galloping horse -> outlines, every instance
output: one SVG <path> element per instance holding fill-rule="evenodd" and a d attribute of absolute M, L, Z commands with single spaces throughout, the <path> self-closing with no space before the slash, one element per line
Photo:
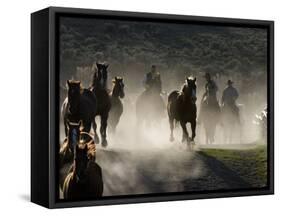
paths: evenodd
<path fill-rule="evenodd" d="M 64 140 L 59 152 L 59 165 L 60 169 L 59 173 L 59 184 L 62 189 L 63 185 L 65 179 L 68 174 L 73 168 L 71 164 L 73 161 L 75 153 L 76 147 L 78 145 L 82 142 L 86 143 L 90 146 L 91 150 L 94 145 L 95 147 L 92 136 L 88 133 L 83 131 L 84 130 L 81 119 L 79 122 L 71 122 L 67 120 L 67 127 L 68 131 L 67 136 Z"/>
<path fill-rule="evenodd" d="M 88 132 L 90 132 L 92 121 L 94 120 L 97 110 L 97 101 L 95 96 L 90 90 L 81 88 L 80 81 L 67 80 L 68 90 L 68 95 L 66 99 L 64 101 L 61 110 L 61 116 L 63 116 L 63 118 L 65 129 L 65 135 L 68 136 L 68 132 L 67 123 L 68 121 L 73 122 L 79 122 L 81 119 L 83 123 L 83 131 Z"/>
<path fill-rule="evenodd" d="M 120 98 L 124 98 L 125 94 L 124 91 L 124 87 L 123 78 L 121 77 L 116 77 L 112 80 L 113 84 L 113 87 L 112 91 L 110 95 L 111 99 L 111 108 L 109 116 L 109 127 L 114 134 L 118 123 L 123 112 L 123 105 L 120 99 Z"/>
<path fill-rule="evenodd" d="M 137 98 L 136 105 L 136 110 L 137 122 L 138 126 L 140 126 L 144 123 L 148 126 L 152 124 L 153 123 L 159 123 L 159 120 L 163 119 L 165 116 L 165 104 L 163 99 L 160 93 L 155 92 L 151 89 L 147 89 Z"/>
<path fill-rule="evenodd" d="M 64 181 L 63 188 L 64 199 L 73 200 L 78 200 L 93 199 L 101 197 L 103 193 L 103 187 L 102 170 L 100 166 L 95 162 L 95 149 L 94 145 L 86 143 L 79 143 L 79 145 L 76 145 L 76 149 L 74 157 L 74 161 L 72 167 L 72 169 L 67 176 Z"/>
<path fill-rule="evenodd" d="M 239 108 L 235 105 L 237 104 L 232 104 L 224 103 L 224 104 L 221 108 L 221 122 L 223 126 L 224 130 L 224 138 L 225 144 L 234 142 L 233 141 L 234 136 L 236 133 L 238 128 L 239 138 L 239 142 L 241 142 L 241 123 L 240 119 Z"/>
<path fill-rule="evenodd" d="M 174 141 L 174 135 L 173 133 L 175 121 L 179 121 L 183 131 L 182 142 L 186 141 L 190 149 L 192 149 L 192 144 L 191 146 L 190 141 L 194 141 L 196 134 L 196 119 L 197 115 L 196 98 L 196 78 L 192 79 L 193 78 L 186 78 L 186 82 L 183 86 L 181 92 L 176 90 L 170 93 L 168 97 L 168 103 L 167 108 L 169 119 L 171 133 L 170 134 L 170 142 Z M 187 121 L 191 124 L 192 135 L 190 140 L 189 136 L 186 126 Z"/>
<path fill-rule="evenodd" d="M 109 93 L 107 87 L 107 71 L 108 65 L 104 64 L 96 63 L 97 69 L 98 70 L 94 73 L 93 80 L 91 90 L 95 95 L 97 99 L 97 111 L 95 116 L 100 116 L 101 120 L 100 132 L 102 140 L 101 142 L 102 146 L 106 147 L 108 143 L 106 138 L 107 122 L 109 114 L 109 112 L 111 108 L 111 101 Z M 93 127 L 95 134 L 95 143 L 99 144 L 99 137 L 96 131 L 97 127 L 97 125 L 94 117 L 93 123 Z"/>
<path fill-rule="evenodd" d="M 200 123 L 202 123 L 204 127 L 206 140 L 206 144 L 211 144 L 214 142 L 216 127 L 217 125 L 220 121 L 221 115 L 221 111 L 218 103 L 216 98 L 214 97 L 207 97 L 202 97 L 199 118 Z"/>

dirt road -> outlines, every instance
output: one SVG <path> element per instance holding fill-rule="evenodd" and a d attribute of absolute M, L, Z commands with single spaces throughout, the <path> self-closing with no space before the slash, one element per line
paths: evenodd
<path fill-rule="evenodd" d="M 97 153 L 97 162 L 102 168 L 104 183 L 104 196 L 120 195 L 139 194 L 166 192 L 172 192 L 193 191 L 212 190 L 236 188 L 246 188 L 251 186 L 241 178 L 234 172 L 228 168 L 221 162 L 199 151 L 191 152 L 173 148 L 168 148 L 152 151 L 144 150 L 136 152 L 130 152 L 125 150 L 111 149 L 113 150 L 100 149 Z"/>

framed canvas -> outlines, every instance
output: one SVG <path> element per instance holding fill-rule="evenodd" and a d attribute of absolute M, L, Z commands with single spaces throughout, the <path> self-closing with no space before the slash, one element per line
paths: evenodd
<path fill-rule="evenodd" d="M 270 21 L 204 17 L 66 8 L 51 7 L 31 14 L 31 201 L 49 208 L 163 201 L 274 194 L 273 124 L 274 119 L 273 100 L 274 22 Z"/>

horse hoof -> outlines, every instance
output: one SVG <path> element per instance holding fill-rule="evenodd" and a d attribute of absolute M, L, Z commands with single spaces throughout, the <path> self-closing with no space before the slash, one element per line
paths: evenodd
<path fill-rule="evenodd" d="M 107 140 L 103 140 L 102 143 L 102 145 L 103 147 L 107 147 L 108 144 Z"/>
<path fill-rule="evenodd" d="M 175 140 L 174 137 L 170 137 L 170 142 L 173 142 Z"/>

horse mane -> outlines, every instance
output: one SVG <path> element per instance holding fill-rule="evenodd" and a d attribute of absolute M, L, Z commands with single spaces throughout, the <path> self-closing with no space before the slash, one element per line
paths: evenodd
<path fill-rule="evenodd" d="M 180 93 L 181 91 L 181 95 L 182 93 L 183 95 L 184 89 L 188 87 L 188 84 L 186 82 L 182 85 L 181 89 Z"/>

